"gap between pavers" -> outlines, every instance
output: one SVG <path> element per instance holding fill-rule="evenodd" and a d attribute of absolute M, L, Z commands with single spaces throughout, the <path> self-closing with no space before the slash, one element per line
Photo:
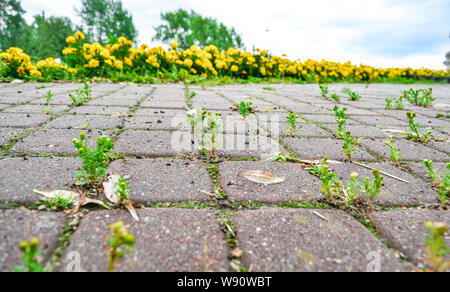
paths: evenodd
<path fill-rule="evenodd" d="M 130 186 L 130 199 L 138 203 L 143 204 L 189 202 L 189 201 L 202 202 L 211 201 L 211 197 L 207 194 L 213 191 L 213 183 L 203 163 L 198 161 L 193 161 L 169 159 L 124 159 L 113 162 L 108 169 L 110 173 L 114 173 L 128 178 L 127 181 Z"/>
<path fill-rule="evenodd" d="M 79 135 L 82 131 L 86 134 L 87 140 L 90 146 L 94 147 L 98 138 L 102 136 L 112 137 L 112 132 L 100 130 L 91 130 L 59 129 L 49 129 L 47 130 L 41 130 L 34 132 L 22 140 L 16 143 L 9 151 L 13 153 L 28 153 L 39 154 L 46 153 L 66 155 L 75 155 L 78 153 L 72 142 L 74 138 L 79 139 Z"/>
<path fill-rule="evenodd" d="M 310 174 L 298 164 L 292 163 L 262 162 L 245 161 L 237 161 L 233 162 L 224 162 L 219 164 L 219 168 L 218 181 L 227 194 L 229 199 L 234 202 L 252 202 L 275 203 L 289 203 L 303 201 L 316 201 L 324 197 L 320 193 L 321 187 L 320 180 Z M 272 185 L 265 185 L 256 183 L 249 180 L 242 175 L 246 172 L 259 170 L 268 172 L 285 179 L 283 183 Z"/>
<path fill-rule="evenodd" d="M 29 240 L 34 237 L 38 237 L 40 240 L 39 250 L 43 252 L 43 256 L 40 262 L 44 264 L 48 261 L 52 253 L 57 247 L 66 222 L 66 217 L 65 213 L 46 212 L 12 209 L 8 210 L 0 210 L 0 226 L 3 226 L 0 230 L 0 272 L 12 272 L 13 267 L 18 266 L 24 268 L 22 258 L 23 253 L 18 249 L 18 245 L 25 240 Z"/>
<path fill-rule="evenodd" d="M 449 161 L 449 155 L 436 150 L 425 146 L 418 142 L 414 142 L 401 139 L 403 140 L 395 140 L 394 144 L 396 145 L 397 150 L 403 154 L 399 161 L 421 161 L 426 159 L 436 161 Z M 364 140 L 361 144 L 369 151 L 373 153 L 386 159 L 390 159 L 390 148 L 386 144 L 384 139 L 377 139 L 373 140 Z"/>
<path fill-rule="evenodd" d="M 237 212 L 233 219 L 236 225 L 237 244 L 244 252 L 242 262 L 247 268 L 251 266 L 254 272 L 295 272 L 314 271 L 367 272 L 377 268 L 381 271 L 403 271 L 402 266 L 392 252 L 367 229 L 357 221 L 342 211 L 297 209 L 281 210 L 267 209 L 263 210 L 247 210 Z M 318 213 L 327 219 L 326 221 L 313 212 Z"/>
<path fill-rule="evenodd" d="M 67 248 L 62 258 L 61 271 L 65 271 L 71 259 L 67 255 L 74 252 L 78 252 L 80 256 L 81 271 L 107 271 L 107 253 L 105 249 L 106 239 L 112 234 L 108 227 L 112 223 L 123 220 L 129 233 L 135 236 L 134 253 L 127 252 L 123 258 L 117 261 L 115 272 L 202 272 L 209 271 L 222 272 L 229 271 L 228 251 L 224 236 L 212 211 L 187 209 L 157 209 L 137 210 L 141 222 L 135 222 L 126 210 L 90 212 L 82 221 L 78 229 L 71 238 L 70 244 Z"/>
<path fill-rule="evenodd" d="M 38 114 L 32 114 L 14 113 L 10 113 L 0 112 L 0 127 L 4 127 L 25 128 L 31 128 L 36 127 L 44 123 L 49 121 L 52 117 L 50 115 Z"/>
<path fill-rule="evenodd" d="M 29 114 L 27 113 L 40 114 L 45 114 L 44 112 L 48 109 L 52 112 L 47 116 L 51 116 L 55 114 L 58 114 L 70 108 L 66 105 L 49 105 L 51 106 L 43 105 L 34 105 L 30 104 L 30 105 L 26 104 L 28 105 L 21 105 L 2 111 L 5 113 L 22 113 Z"/>
<path fill-rule="evenodd" d="M 42 196 L 36 194 L 32 191 L 35 189 L 42 191 L 51 190 L 69 190 L 72 183 L 75 183 L 77 179 L 76 176 L 81 166 L 81 162 L 74 158 L 44 157 L 38 157 L 34 158 L 8 158 L 0 160 L 0 169 L 2 169 L 2 174 L 0 177 L 0 184 L 2 187 L 0 191 L 0 203 L 7 204 L 12 204 L 29 205 L 39 202 Z"/>
<path fill-rule="evenodd" d="M 283 138 L 281 142 L 285 145 L 293 152 L 303 159 L 310 159 L 315 160 L 322 159 L 326 156 L 333 160 L 344 161 L 348 160 L 348 157 L 342 153 L 344 141 L 335 139 L 323 139 L 313 138 L 309 139 L 303 138 Z M 358 147 L 356 147 L 356 152 L 351 156 L 355 159 L 361 161 L 375 161 L 375 158 L 370 155 L 366 152 L 362 150 Z"/>
<path fill-rule="evenodd" d="M 21 135 L 25 130 L 26 129 L 14 128 L 0 128 L 0 146 L 2 146 L 8 143 L 13 139 Z"/>
<path fill-rule="evenodd" d="M 423 181 L 414 177 L 406 172 L 400 170 L 391 165 L 380 163 L 370 163 L 369 166 L 407 181 L 410 183 L 408 183 L 397 180 L 382 174 L 384 185 L 379 196 L 375 198 L 374 202 L 380 205 L 389 207 L 396 206 L 400 207 L 415 206 L 430 204 L 439 204 L 437 193 Z M 374 178 L 371 170 L 351 163 L 343 163 L 330 166 L 330 171 L 333 170 L 338 174 L 340 180 L 344 182 L 351 182 L 350 176 L 353 171 L 359 174 L 358 180 L 361 184 L 364 178 L 367 177 L 372 181 Z"/>
<path fill-rule="evenodd" d="M 431 236 L 424 225 L 428 221 L 444 223 L 450 226 L 450 212 L 446 211 L 428 210 L 414 210 L 400 210 L 374 213 L 370 215 L 370 219 L 375 226 L 377 230 L 383 238 L 396 249 L 400 251 L 411 261 L 417 264 L 426 264 L 426 254 L 424 250 L 426 246 L 426 237 Z M 450 246 L 450 238 L 446 235 L 445 240 L 447 246 Z M 450 259 L 450 253 L 445 258 L 448 262 Z"/>
<path fill-rule="evenodd" d="M 345 125 L 346 130 L 350 131 L 351 132 L 351 136 L 361 138 L 363 137 L 368 138 L 388 138 L 389 136 L 387 133 L 382 131 L 377 128 L 372 126 L 356 125 Z M 337 125 L 329 125 L 325 124 L 324 127 L 336 134 L 338 130 L 338 129 Z"/>

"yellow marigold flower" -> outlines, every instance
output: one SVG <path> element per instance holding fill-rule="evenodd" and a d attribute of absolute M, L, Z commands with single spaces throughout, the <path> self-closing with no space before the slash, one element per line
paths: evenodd
<path fill-rule="evenodd" d="M 176 41 L 175 41 L 171 43 L 171 47 L 174 49 L 177 49 L 179 47 L 179 43 Z"/>
<path fill-rule="evenodd" d="M 231 71 L 234 72 L 238 72 L 239 71 L 239 67 L 235 65 L 234 64 L 231 68 Z"/>
<path fill-rule="evenodd" d="M 190 59 L 186 59 L 184 60 L 184 64 L 186 67 L 190 67 L 189 68 L 193 66 L 193 61 Z"/>
<path fill-rule="evenodd" d="M 32 70 L 31 72 L 30 70 L 30 75 L 34 77 L 42 77 L 42 73 L 40 71 L 36 70 Z"/>
<path fill-rule="evenodd" d="M 84 34 L 85 33 L 79 32 L 77 32 L 74 34 L 77 39 L 80 40 L 84 40 L 86 38 Z"/>
<path fill-rule="evenodd" d="M 70 73 L 74 74 L 78 73 L 77 69 L 73 68 L 69 68 L 67 71 Z"/>
<path fill-rule="evenodd" d="M 66 38 L 66 43 L 69 45 L 76 42 L 77 40 L 74 36 L 70 36 Z"/>

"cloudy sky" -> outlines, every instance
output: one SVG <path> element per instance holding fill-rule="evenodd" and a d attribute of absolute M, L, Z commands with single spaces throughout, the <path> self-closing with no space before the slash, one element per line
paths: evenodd
<path fill-rule="evenodd" d="M 305 60 L 309 58 L 319 61 L 323 59 L 340 62 L 350 61 L 357 64 L 362 63 L 369 65 L 383 67 L 424 67 L 436 69 L 445 69 L 443 63 L 446 52 L 450 50 L 450 0 L 372 0 L 368 1 L 352 0 L 226 0 L 122 0 L 124 7 L 133 14 L 134 21 L 139 33 L 139 41 L 154 45 L 161 45 L 150 41 L 155 33 L 153 27 L 161 23 L 160 12 L 172 11 L 179 8 L 192 9 L 205 16 L 213 17 L 228 26 L 233 26 L 242 36 L 248 50 L 254 47 L 269 50 L 275 55 L 287 54 L 288 58 Z M 45 9 L 46 15 L 68 16 L 76 23 L 80 23 L 74 12 L 75 7 L 79 8 L 82 0 L 22 0 L 22 6 L 27 11 L 26 18 L 30 23 L 33 16 Z"/>

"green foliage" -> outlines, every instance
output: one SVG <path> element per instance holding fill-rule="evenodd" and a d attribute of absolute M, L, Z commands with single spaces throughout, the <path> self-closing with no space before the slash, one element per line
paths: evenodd
<path fill-rule="evenodd" d="M 396 102 L 396 109 L 399 110 L 404 110 L 405 107 L 403 101 L 403 97 L 398 97 L 400 98 L 396 99 L 395 104 Z"/>
<path fill-rule="evenodd" d="M 126 179 L 124 178 L 119 178 L 118 185 L 118 189 L 117 187 L 116 194 L 120 196 L 120 201 L 124 201 L 129 200 L 129 191 L 130 187 L 127 183 Z"/>
<path fill-rule="evenodd" d="M 329 171 L 329 167 L 327 164 L 328 158 L 326 155 L 323 160 L 322 165 L 319 165 L 314 168 L 310 169 L 312 173 L 317 175 L 321 178 L 322 188 L 321 192 L 331 201 L 334 201 L 333 197 L 335 193 L 336 183 L 338 180 L 338 174 L 332 171 Z"/>
<path fill-rule="evenodd" d="M 435 223 L 428 220 L 425 225 L 427 229 L 431 236 L 427 236 L 426 241 L 427 248 L 424 249 L 427 255 L 427 261 L 432 267 L 434 272 L 443 272 L 447 271 L 450 267 L 450 261 L 445 261 L 445 256 L 450 253 L 450 249 L 446 245 L 445 240 L 445 236 L 448 232 L 448 226 L 444 223 Z"/>
<path fill-rule="evenodd" d="M 263 90 L 270 91 L 275 91 L 276 89 L 272 87 L 263 87 Z"/>
<path fill-rule="evenodd" d="M 345 127 L 346 119 L 347 121 L 348 117 L 345 112 L 349 109 L 345 107 L 344 107 L 341 109 L 340 110 L 338 106 L 335 106 L 333 110 L 335 114 L 335 118 L 338 126 L 337 132 L 337 136 L 341 137 L 342 138 L 343 137 L 345 132 L 346 132 Z"/>
<path fill-rule="evenodd" d="M 200 127 L 198 126 L 202 126 L 204 121 L 205 120 L 207 115 L 207 111 L 202 109 L 201 107 L 198 107 L 194 109 L 189 111 L 187 114 L 187 121 L 189 125 L 191 125 L 192 134 Z"/>
<path fill-rule="evenodd" d="M 43 209 L 47 208 L 53 211 L 55 211 L 59 209 L 65 209 L 70 206 L 75 202 L 72 198 L 64 198 L 64 197 L 60 195 L 56 195 L 55 197 L 51 198 L 45 198 L 47 197 L 41 198 L 41 200 L 42 204 L 39 209 Z"/>
<path fill-rule="evenodd" d="M 390 149 L 390 158 L 394 161 L 396 165 L 399 165 L 399 161 L 403 155 L 402 153 L 398 151 L 396 145 L 394 144 L 394 140 L 391 136 L 391 138 L 385 141 L 385 143 Z"/>
<path fill-rule="evenodd" d="M 293 114 L 292 112 L 288 112 L 290 113 L 286 116 L 287 122 L 289 126 L 289 132 L 291 136 L 292 137 L 293 137 L 297 130 L 297 126 L 296 123 L 298 118 L 300 118 L 300 115 L 298 114 Z"/>
<path fill-rule="evenodd" d="M 380 189 L 382 188 L 383 184 L 382 182 L 384 178 L 382 177 L 378 169 L 375 169 L 371 171 L 374 177 L 374 178 L 371 182 L 369 178 L 367 178 L 367 177 L 363 179 L 363 184 L 364 188 L 363 192 L 365 197 L 368 197 L 371 204 L 373 211 L 373 201 L 380 193 Z"/>
<path fill-rule="evenodd" d="M 253 103 L 251 102 L 247 102 L 241 101 L 236 107 L 239 112 L 244 119 L 246 119 L 250 114 L 250 113 L 254 112 L 253 108 L 252 107 Z"/>
<path fill-rule="evenodd" d="M 392 109 L 392 103 L 397 99 L 395 98 L 386 98 L 385 101 L 386 99 L 386 104 L 385 109 Z"/>
<path fill-rule="evenodd" d="M 74 27 L 70 19 L 66 17 L 59 17 L 53 16 L 46 18 L 44 14 L 34 16 L 34 22 L 31 28 L 33 32 L 28 44 L 29 45 L 24 47 L 27 52 L 33 57 L 41 60 L 49 57 L 56 58 L 63 58 L 62 50 L 65 48 L 66 44 L 65 40 L 68 35 L 72 35 L 74 32 Z"/>
<path fill-rule="evenodd" d="M 421 127 L 420 124 L 414 119 L 417 117 L 416 113 L 411 113 L 409 110 L 407 113 L 408 123 L 411 131 L 407 133 L 407 139 L 410 139 L 414 141 L 418 141 L 423 143 L 427 143 L 430 136 L 432 132 L 430 131 L 427 132 L 423 134 L 422 135 L 420 131 Z"/>
<path fill-rule="evenodd" d="M 174 12 L 162 13 L 161 17 L 164 23 L 161 25 L 155 28 L 156 34 L 153 40 L 156 41 L 161 41 L 169 44 L 177 41 L 181 49 L 187 49 L 192 45 L 203 47 L 210 45 L 214 45 L 221 50 L 226 50 L 231 47 L 238 48 L 236 49 L 243 48 L 243 43 L 241 38 L 236 32 L 234 28 L 227 28 L 223 23 L 218 23 L 216 19 L 202 17 L 202 16 L 193 11 L 190 12 L 180 9 Z"/>
<path fill-rule="evenodd" d="M 421 89 L 417 90 L 411 89 L 403 91 L 403 97 L 407 99 L 410 103 L 417 106 L 428 107 L 432 105 L 432 102 L 436 100 L 436 98 L 432 96 L 432 88 L 428 88 L 430 89 Z"/>
<path fill-rule="evenodd" d="M 77 148 L 78 152 L 78 156 L 82 161 L 81 172 L 76 176 L 80 179 L 85 179 L 90 185 L 94 185 L 101 180 L 102 180 L 107 173 L 107 168 L 110 162 L 115 155 L 113 151 L 114 145 L 114 141 L 111 139 L 105 136 L 100 137 L 97 141 L 97 147 L 93 148 L 89 147 L 86 137 L 85 133 L 81 131 L 80 136 L 80 140 L 76 139 L 73 140 L 73 145 Z"/>
<path fill-rule="evenodd" d="M 80 106 L 87 102 L 91 99 L 91 95 L 92 91 L 89 86 L 87 82 L 84 82 L 84 87 L 80 89 L 77 89 L 75 95 L 71 94 L 69 94 L 74 105 L 76 106 Z"/>
<path fill-rule="evenodd" d="M 84 29 L 89 40 L 103 44 L 111 43 L 115 41 L 118 37 L 123 36 L 130 40 L 135 41 L 137 40 L 138 33 L 136 29 L 131 15 L 122 5 L 122 0 L 82 0 L 82 6 L 81 10 L 77 11 L 78 16 L 82 19 Z"/>
<path fill-rule="evenodd" d="M 23 252 L 22 258 L 25 269 L 22 267 L 15 267 L 12 269 L 16 272 L 44 272 L 44 268 L 42 264 L 39 264 L 38 259 L 43 253 L 39 251 L 40 239 L 35 237 L 28 241 L 23 241 L 19 244 L 18 248 Z"/>
<path fill-rule="evenodd" d="M 351 133 L 350 131 L 346 131 L 342 137 L 344 141 L 343 148 L 342 152 L 351 160 L 352 160 L 352 153 L 353 155 L 356 151 L 355 145 L 357 141 L 358 140 L 352 137 L 351 138 Z"/>
<path fill-rule="evenodd" d="M 133 235 L 129 233 L 125 226 L 123 221 L 119 221 L 110 225 L 110 229 L 114 235 L 107 238 L 108 248 L 108 268 L 109 272 L 114 272 L 116 263 L 119 259 L 123 258 L 126 252 L 134 252 L 133 248 L 135 241 L 135 239 Z"/>
<path fill-rule="evenodd" d="M 341 101 L 341 97 L 335 93 L 334 92 L 331 96 L 331 98 L 337 102 L 340 102 Z"/>
<path fill-rule="evenodd" d="M 26 37 L 28 36 L 27 31 L 27 26 L 22 14 L 26 12 L 22 9 L 20 1 L 16 0 L 2 0 L 0 3 L 0 50 L 5 50 L 11 47 L 24 47 L 24 45 L 27 41 Z"/>
<path fill-rule="evenodd" d="M 352 91 L 348 88 L 343 88 L 342 91 L 342 93 L 347 94 L 349 96 L 349 100 L 354 101 L 356 101 L 362 99 L 362 97 L 356 93 Z"/>
<path fill-rule="evenodd" d="M 321 91 L 321 93 L 322 97 L 328 99 L 327 95 L 329 92 L 329 88 L 326 86 L 318 84 Z"/>

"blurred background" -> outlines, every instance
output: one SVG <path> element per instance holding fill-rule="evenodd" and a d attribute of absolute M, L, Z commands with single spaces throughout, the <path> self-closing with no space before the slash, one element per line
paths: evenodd
<path fill-rule="evenodd" d="M 19 46 L 36 59 L 60 56 L 67 36 L 76 31 L 83 31 L 91 42 L 99 41 L 103 44 L 114 41 L 122 35 L 134 41 L 137 45 L 162 46 L 167 49 L 172 41 L 179 41 L 181 49 L 194 44 L 199 46 L 214 44 L 223 50 L 231 46 L 251 51 L 257 48 L 268 50 L 273 54 L 280 56 L 284 54 L 290 59 L 303 61 L 307 59 L 359 63 L 379 67 L 405 67 L 439 69 L 446 69 L 444 63 L 446 54 L 450 49 L 450 0 L 373 0 L 369 1 L 351 0 L 330 1 L 326 0 L 307 1 L 299 0 L 239 0 L 218 1 L 214 0 L 70 0 L 0 0 L 0 49 Z"/>

